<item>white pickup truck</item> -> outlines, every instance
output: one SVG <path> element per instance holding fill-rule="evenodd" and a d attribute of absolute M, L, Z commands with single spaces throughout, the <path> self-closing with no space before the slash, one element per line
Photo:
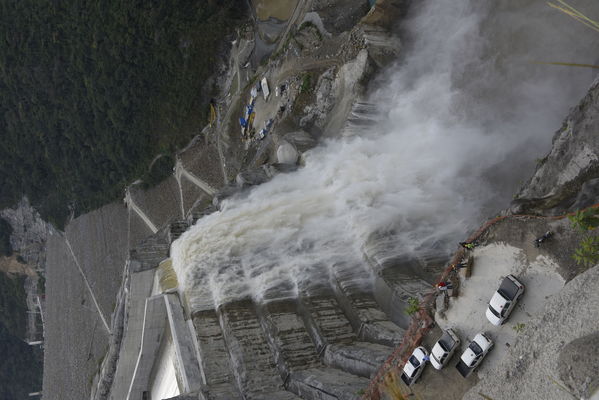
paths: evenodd
<path fill-rule="evenodd" d="M 435 344 L 431 350 L 431 354 L 430 361 L 434 368 L 438 370 L 442 369 L 447 363 L 451 358 L 455 351 L 459 346 L 461 341 L 455 332 L 451 329 L 447 329 L 440 338 Z"/>
<path fill-rule="evenodd" d="M 419 345 L 413 352 L 404 366 L 403 371 L 401 377 L 405 384 L 409 386 L 416 382 L 423 370 L 427 360 L 428 356 L 427 350 L 423 347 Z"/>
<path fill-rule="evenodd" d="M 524 285 L 520 282 L 512 275 L 508 275 L 502 281 L 498 290 L 496 291 L 488 304 L 486 315 L 487 319 L 494 325 L 500 325 L 504 323 L 514 308 L 517 302 L 523 294 L 525 289 Z"/>
<path fill-rule="evenodd" d="M 494 345 L 493 341 L 483 332 L 477 334 L 467 348 L 462 354 L 456 367 L 462 376 L 466 377 L 479 365 L 482 360 Z"/>

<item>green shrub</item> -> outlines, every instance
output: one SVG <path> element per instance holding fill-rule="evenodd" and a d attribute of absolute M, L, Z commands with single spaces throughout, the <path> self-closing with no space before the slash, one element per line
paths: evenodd
<path fill-rule="evenodd" d="M 582 231 L 586 231 L 594 229 L 599 226 L 599 208 L 590 208 L 585 210 L 578 210 L 575 215 L 568 216 L 568 218 L 571 222 L 573 228 L 576 228 Z"/>
<path fill-rule="evenodd" d="M 420 306 L 419 302 L 417 298 L 412 297 L 408 299 L 408 307 L 406 307 L 405 311 L 407 315 L 412 315 L 417 312 L 420 308 Z"/>
<path fill-rule="evenodd" d="M 591 266 L 599 263 L 599 236 L 588 236 L 580 242 L 573 255 L 574 260 L 579 264 L 586 266 Z"/>
<path fill-rule="evenodd" d="M 300 87 L 300 93 L 310 93 L 312 90 L 312 77 L 310 73 L 305 73 L 302 78 L 302 83 Z"/>

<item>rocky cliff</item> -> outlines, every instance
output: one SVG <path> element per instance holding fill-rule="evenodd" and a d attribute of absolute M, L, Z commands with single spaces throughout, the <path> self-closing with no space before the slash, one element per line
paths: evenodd
<path fill-rule="evenodd" d="M 536 170 L 530 179 L 519 191 L 511 209 L 512 213 L 534 213 L 556 215 L 586 207 L 599 201 L 599 133 L 599 79 L 596 79 L 586 95 L 579 104 L 573 107 L 560 128 L 554 135 L 551 151 L 544 157 L 538 160 Z"/>

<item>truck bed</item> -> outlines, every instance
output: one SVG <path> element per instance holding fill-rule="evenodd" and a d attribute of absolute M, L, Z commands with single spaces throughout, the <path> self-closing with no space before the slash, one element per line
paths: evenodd
<path fill-rule="evenodd" d="M 460 359 L 457 365 L 456 364 L 456 368 L 463 377 L 466 378 L 471 374 L 474 369 L 469 367 Z"/>

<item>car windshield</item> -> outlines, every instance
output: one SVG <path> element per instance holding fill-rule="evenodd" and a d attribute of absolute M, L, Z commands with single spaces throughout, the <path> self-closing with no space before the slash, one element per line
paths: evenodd
<path fill-rule="evenodd" d="M 441 348 L 444 352 L 448 352 L 449 350 L 443 342 L 444 341 L 439 341 L 438 343 Z"/>
<path fill-rule="evenodd" d="M 489 305 L 489 309 L 493 314 L 494 315 L 498 318 L 502 318 L 500 316 L 494 308 Z"/>
<path fill-rule="evenodd" d="M 502 288 L 498 289 L 497 293 L 499 293 L 506 301 L 510 299 L 509 295 L 502 289 L 500 289 Z"/>
<path fill-rule="evenodd" d="M 420 364 L 416 357 L 413 355 L 409 358 L 409 362 L 416 368 L 419 367 Z"/>
<path fill-rule="evenodd" d="M 471 342 L 469 346 L 469 348 L 476 354 L 474 355 L 478 355 L 482 353 L 482 350 L 480 346 L 475 342 Z"/>

